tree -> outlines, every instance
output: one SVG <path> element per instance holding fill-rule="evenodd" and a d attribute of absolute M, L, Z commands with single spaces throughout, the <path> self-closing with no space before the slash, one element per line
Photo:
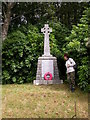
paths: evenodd
<path fill-rule="evenodd" d="M 15 3 L 13 2 L 4 2 L 3 5 L 4 3 L 3 9 L 3 13 L 4 17 L 3 15 L 4 22 L 2 28 L 2 34 L 3 40 L 5 40 L 7 36 L 10 23 L 11 19 L 11 16 L 12 12 L 11 11 L 14 6 Z M 5 9 L 6 7 L 6 11 Z"/>
<path fill-rule="evenodd" d="M 2 7 L 3 5 L 3 31 L 2 29 L 3 35 L 3 39 L 4 41 L 6 37 L 8 32 L 10 32 L 15 29 L 21 26 L 22 25 L 29 24 L 29 23 L 33 24 L 33 25 L 42 23 L 44 24 L 49 21 L 51 20 L 55 20 L 56 19 L 60 22 L 66 26 L 71 29 L 73 24 L 77 24 L 79 20 L 80 19 L 84 9 L 85 9 L 85 5 L 87 8 L 88 4 L 89 3 L 70 3 L 72 2 L 66 3 L 62 2 L 60 3 L 54 2 L 56 3 L 50 2 L 44 3 L 43 1 L 42 3 L 36 2 L 38 3 L 34 2 L 15 2 L 17 3 L 10 2 L 12 3 L 8 2 L 3 2 Z"/>
<path fill-rule="evenodd" d="M 55 16 L 57 16 L 57 19 L 63 24 L 65 24 L 70 30 L 72 27 L 72 25 L 76 25 L 79 21 L 82 15 L 84 10 L 86 9 L 84 8 L 89 6 L 89 4 L 87 3 L 82 3 L 74 2 L 76 3 L 70 2 L 62 2 L 61 5 L 58 3 L 55 4 L 56 11 L 55 12 Z"/>

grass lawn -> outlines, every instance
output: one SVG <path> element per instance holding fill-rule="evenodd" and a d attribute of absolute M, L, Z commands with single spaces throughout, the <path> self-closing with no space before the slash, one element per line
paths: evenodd
<path fill-rule="evenodd" d="M 77 118 L 87 118 L 88 116 L 88 95 L 87 93 L 83 93 L 78 87 L 75 92 L 76 93 L 71 93 L 67 84 L 55 85 L 47 85 L 35 86 L 31 84 L 26 84 L 20 85 L 15 84 L 11 85 L 2 85 L 2 106 L 3 104 L 2 117 L 5 118 L 72 118 L 75 114 L 75 100 L 76 102 L 76 108 Z"/>

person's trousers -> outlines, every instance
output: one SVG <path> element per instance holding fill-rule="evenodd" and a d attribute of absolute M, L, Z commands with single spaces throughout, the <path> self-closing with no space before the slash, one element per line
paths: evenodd
<path fill-rule="evenodd" d="M 73 72 L 67 73 L 67 79 L 70 85 L 70 89 L 75 88 L 75 71 Z"/>

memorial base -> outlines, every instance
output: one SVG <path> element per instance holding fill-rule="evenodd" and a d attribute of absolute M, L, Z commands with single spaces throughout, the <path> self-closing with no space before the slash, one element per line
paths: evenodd
<path fill-rule="evenodd" d="M 34 80 L 33 84 L 34 82 L 34 85 L 42 85 L 45 84 L 43 85 L 54 84 L 62 84 L 63 82 L 63 80 Z"/>
<path fill-rule="evenodd" d="M 37 72 L 36 75 L 36 80 L 33 81 L 34 86 L 35 85 L 48 84 L 59 84 L 63 83 L 63 80 L 60 80 L 59 75 L 59 73 L 57 63 L 57 58 L 50 55 L 51 56 L 43 56 L 38 58 Z M 46 68 L 46 66 L 48 70 L 49 67 L 53 68 L 51 69 L 53 76 L 52 80 L 46 80 L 44 79 L 44 75 L 43 75 L 45 71 L 44 69 Z M 43 67 L 45 61 L 45 65 L 47 61 L 49 61 L 50 67 L 49 65 L 47 66 L 48 65 L 44 66 Z M 49 72 L 51 71 L 46 71 Z"/>

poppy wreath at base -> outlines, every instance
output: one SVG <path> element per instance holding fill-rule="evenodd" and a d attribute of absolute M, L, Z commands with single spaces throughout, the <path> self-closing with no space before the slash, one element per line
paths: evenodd
<path fill-rule="evenodd" d="M 48 73 L 45 73 L 44 78 L 46 80 L 52 80 L 52 74 L 50 72 L 46 72 Z"/>

